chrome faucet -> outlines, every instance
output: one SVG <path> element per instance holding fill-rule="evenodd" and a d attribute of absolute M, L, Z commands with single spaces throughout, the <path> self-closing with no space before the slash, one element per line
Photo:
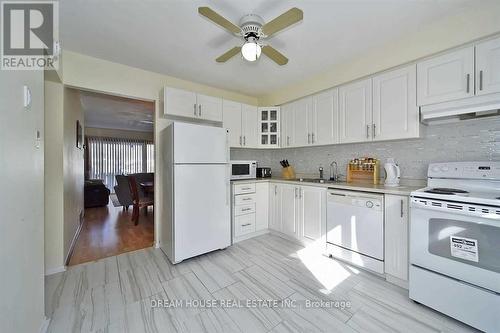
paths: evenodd
<path fill-rule="evenodd" d="M 332 161 L 330 164 L 330 181 L 338 181 L 339 177 L 338 172 L 338 166 L 336 161 Z M 335 164 L 335 172 L 333 172 L 333 167 Z"/>
<path fill-rule="evenodd" d="M 319 178 L 322 179 L 323 179 L 323 167 L 320 166 L 319 169 Z"/>

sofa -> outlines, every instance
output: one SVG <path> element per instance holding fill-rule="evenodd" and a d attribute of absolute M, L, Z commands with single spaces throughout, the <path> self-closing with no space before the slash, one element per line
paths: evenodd
<path fill-rule="evenodd" d="M 115 176 L 117 184 L 114 188 L 115 193 L 120 203 L 124 208 L 128 209 L 129 206 L 132 205 L 132 196 L 130 191 L 129 182 L 129 176 L 133 176 L 138 184 L 139 197 L 146 197 L 147 195 L 139 185 L 139 183 L 144 182 L 154 182 L 154 173 L 134 173 L 136 174 L 124 175 L 117 175 Z"/>
<path fill-rule="evenodd" d="M 110 192 L 108 188 L 104 185 L 102 180 L 98 179 L 91 179 L 89 180 L 85 180 L 84 187 L 84 207 L 87 208 L 107 206 L 109 202 L 109 196 Z"/>

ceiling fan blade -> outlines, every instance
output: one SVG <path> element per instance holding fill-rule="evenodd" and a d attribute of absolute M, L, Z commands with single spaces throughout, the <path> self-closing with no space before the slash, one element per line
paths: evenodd
<path fill-rule="evenodd" d="M 279 65 L 281 66 L 287 64 L 288 62 L 288 58 L 287 58 L 281 53 L 272 47 L 267 45 L 262 47 L 262 53 L 263 53 L 268 57 Z"/>
<path fill-rule="evenodd" d="M 295 7 L 286 12 L 267 23 L 262 26 L 262 30 L 265 35 L 269 36 L 284 29 L 289 26 L 293 24 L 302 20 L 303 18 L 303 11 Z"/>
<path fill-rule="evenodd" d="M 217 58 L 216 61 L 221 63 L 224 62 L 225 62 L 237 54 L 240 53 L 241 47 L 234 47 L 228 51 Z"/>
<path fill-rule="evenodd" d="M 198 10 L 199 14 L 203 15 L 204 16 L 218 25 L 231 32 L 235 34 L 239 34 L 241 32 L 241 28 L 237 26 L 214 11 L 208 7 L 199 7 Z"/>

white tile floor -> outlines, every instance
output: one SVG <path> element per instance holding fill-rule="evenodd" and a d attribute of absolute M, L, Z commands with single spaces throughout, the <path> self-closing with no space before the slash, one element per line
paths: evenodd
<path fill-rule="evenodd" d="M 409 300 L 407 291 L 386 282 L 378 277 L 317 254 L 294 243 L 273 235 L 265 235 L 236 244 L 225 250 L 213 252 L 175 265 L 171 265 L 160 250 L 149 248 L 73 267 L 66 272 L 50 276 L 46 279 L 46 311 L 51 320 L 48 332 L 259 332 L 475 332 L 472 328 Z M 155 300 L 211 300 L 217 307 L 151 307 Z M 237 300 L 284 300 L 293 306 L 242 307 L 219 306 L 223 300 L 234 305 Z M 308 307 L 306 301 L 332 301 L 321 307 Z M 350 307 L 340 305 L 334 302 L 350 302 Z"/>

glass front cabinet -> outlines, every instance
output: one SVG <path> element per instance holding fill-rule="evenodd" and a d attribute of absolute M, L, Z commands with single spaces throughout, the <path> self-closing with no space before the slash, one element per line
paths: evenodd
<path fill-rule="evenodd" d="M 279 141 L 280 135 L 280 107 L 261 107 L 258 109 L 259 115 L 259 146 L 265 148 L 278 148 L 280 143 Z"/>

